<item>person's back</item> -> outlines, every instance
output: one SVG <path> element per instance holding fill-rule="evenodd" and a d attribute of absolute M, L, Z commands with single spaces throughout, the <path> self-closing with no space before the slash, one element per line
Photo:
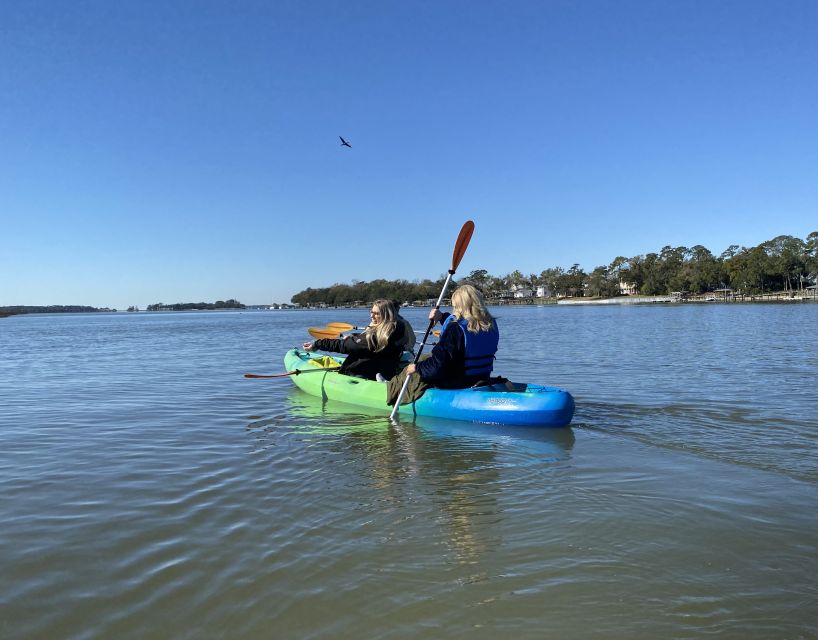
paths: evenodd
<path fill-rule="evenodd" d="M 452 296 L 453 314 L 443 314 L 437 309 L 433 309 L 429 316 L 430 320 L 443 322 L 440 336 L 429 357 L 407 366 L 403 373 L 390 381 L 387 403 L 393 403 L 406 376 L 412 376 L 416 371 L 420 379 L 410 384 L 411 392 L 408 399 L 404 396 L 403 403 L 417 399 L 428 386 L 452 389 L 470 387 L 491 377 L 495 355 L 499 344 L 499 331 L 496 321 L 487 310 L 481 294 L 472 285 L 461 285 Z"/>
<path fill-rule="evenodd" d="M 432 350 L 430 357 L 417 363 L 417 371 L 423 380 L 430 385 L 441 388 L 461 388 L 468 387 L 491 376 L 495 354 L 499 344 L 499 332 L 496 322 L 492 317 L 487 328 L 475 330 L 469 327 L 469 321 L 456 312 L 452 314 L 440 314 L 443 325 L 438 342 Z"/>
<path fill-rule="evenodd" d="M 399 315 L 398 320 L 403 329 L 403 336 L 401 342 L 402 349 L 410 354 L 414 355 L 416 342 L 416 335 L 411 325 L 403 316 Z"/>
<path fill-rule="evenodd" d="M 416 340 L 416 335 L 410 323 L 399 313 L 400 305 L 397 300 L 391 300 L 396 310 L 398 322 L 403 325 L 404 335 L 401 343 L 404 351 L 414 355 Z"/>
<path fill-rule="evenodd" d="M 493 317 L 488 328 L 470 328 L 470 321 L 453 313 L 444 320 L 439 343 L 448 356 L 436 377 L 439 386 L 446 388 L 459 388 L 471 386 L 478 381 L 488 379 L 492 373 L 495 355 L 499 345 L 499 330 Z"/>

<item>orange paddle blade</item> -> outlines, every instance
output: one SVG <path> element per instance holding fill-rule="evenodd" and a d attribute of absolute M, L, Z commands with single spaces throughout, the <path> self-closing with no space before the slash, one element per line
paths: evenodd
<path fill-rule="evenodd" d="M 307 331 L 313 337 L 318 339 L 333 338 L 338 338 L 341 332 L 340 331 L 327 328 L 310 327 Z"/>
<path fill-rule="evenodd" d="M 338 330 L 339 332 L 350 331 L 358 328 L 353 325 L 347 323 L 339 322 L 332 322 L 327 324 L 328 329 L 329 328 Z"/>
<path fill-rule="evenodd" d="M 474 222 L 470 220 L 467 220 L 462 227 L 453 250 L 452 267 L 451 266 L 452 273 L 456 271 L 467 249 L 474 230 Z"/>

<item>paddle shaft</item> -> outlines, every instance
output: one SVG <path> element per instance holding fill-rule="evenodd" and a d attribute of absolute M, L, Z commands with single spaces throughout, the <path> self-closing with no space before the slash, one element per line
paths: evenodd
<path fill-rule="evenodd" d="M 268 375 L 246 373 L 243 377 L 256 379 L 261 378 L 281 378 L 289 376 L 310 373 L 332 371 L 339 369 L 341 367 L 330 367 L 326 368 L 322 368 L 306 370 L 302 370 L 296 369 L 292 371 L 280 374 Z"/>
<path fill-rule="evenodd" d="M 432 319 L 429 323 L 421 343 L 418 349 L 413 362 L 416 365 L 426 344 L 428 338 L 435 324 L 436 320 Z M 406 376 L 392 411 L 390 415 L 390 419 L 394 419 L 399 409 L 400 403 L 407 389 L 409 381 L 409 376 Z M 450 270 L 448 274 L 440 295 L 434 308 L 438 311 L 455 271 Z"/>
<path fill-rule="evenodd" d="M 438 311 L 452 278 L 456 271 L 468 247 L 475 226 L 473 221 L 468 220 L 462 226 L 455 244 L 452 256 L 451 268 L 448 270 L 448 274 L 435 308 Z M 395 402 L 394 407 L 390 415 L 390 420 L 394 420 L 397 413 L 403 396 L 408 386 L 409 376 L 406 376 L 400 392 Z M 421 345 L 418 350 L 414 360 L 415 365 L 419 360 L 420 356 L 435 322 L 434 318 L 432 319 L 425 333 Z"/>

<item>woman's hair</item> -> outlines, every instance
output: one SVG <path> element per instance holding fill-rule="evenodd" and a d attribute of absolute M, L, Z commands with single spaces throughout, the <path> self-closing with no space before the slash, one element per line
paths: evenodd
<path fill-rule="evenodd" d="M 380 322 L 375 325 L 370 325 L 364 332 L 368 347 L 375 352 L 380 351 L 387 346 L 389 338 L 396 329 L 398 312 L 393 302 L 385 299 L 378 299 L 372 304 L 380 313 Z"/>
<path fill-rule="evenodd" d="M 474 333 L 490 330 L 493 326 L 494 318 L 487 309 L 482 295 L 473 285 L 465 284 L 458 287 L 452 295 L 453 316 L 457 319 L 466 319 L 468 330 Z"/>

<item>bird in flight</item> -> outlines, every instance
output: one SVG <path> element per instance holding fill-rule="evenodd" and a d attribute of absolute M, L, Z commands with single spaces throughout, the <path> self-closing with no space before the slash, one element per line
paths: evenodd
<path fill-rule="evenodd" d="M 339 137 L 341 141 L 341 145 L 344 146 L 351 148 L 351 145 L 341 136 L 339 136 Z"/>

